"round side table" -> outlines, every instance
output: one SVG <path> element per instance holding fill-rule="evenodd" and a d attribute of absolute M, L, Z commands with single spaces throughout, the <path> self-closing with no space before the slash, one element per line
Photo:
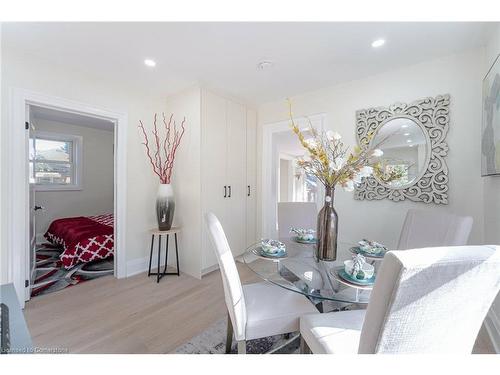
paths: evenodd
<path fill-rule="evenodd" d="M 177 233 L 179 233 L 181 229 L 180 227 L 172 227 L 170 230 L 162 231 L 155 228 L 150 230 L 151 236 L 151 244 L 149 264 L 148 273 L 148 277 L 152 275 L 156 275 L 158 284 L 163 276 L 170 275 L 180 275 L 179 270 L 178 242 L 177 237 Z M 176 261 L 176 272 L 167 272 L 168 256 L 169 242 L 169 238 L 173 233 L 175 241 Z M 151 272 L 152 261 L 154 244 L 155 236 L 158 236 L 158 257 L 157 272 Z M 161 248 L 162 236 L 166 236 L 166 246 L 165 263 L 164 268 L 162 272 L 160 272 L 160 268 Z"/>

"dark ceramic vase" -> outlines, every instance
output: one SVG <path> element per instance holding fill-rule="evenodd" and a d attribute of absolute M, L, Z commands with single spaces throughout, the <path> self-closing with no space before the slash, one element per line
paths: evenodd
<path fill-rule="evenodd" d="M 156 208 L 158 224 L 158 229 L 162 231 L 171 229 L 174 215 L 175 208 L 175 204 L 173 190 L 171 184 L 160 184 L 159 186 L 156 203 Z"/>

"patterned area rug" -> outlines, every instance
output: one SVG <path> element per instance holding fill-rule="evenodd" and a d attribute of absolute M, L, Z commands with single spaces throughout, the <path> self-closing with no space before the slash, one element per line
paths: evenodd
<path fill-rule="evenodd" d="M 186 343 L 175 349 L 174 353 L 179 354 L 225 354 L 227 319 L 223 318 L 215 323 L 202 333 L 194 337 Z M 247 354 L 263 354 L 281 346 L 283 347 L 276 351 L 275 354 L 298 354 L 300 342 L 298 338 L 285 346 L 282 345 L 289 340 L 283 335 L 277 335 L 254 340 L 247 341 Z M 236 343 L 233 339 L 231 354 L 237 354 L 237 348 Z M 297 335 L 297 333 L 292 333 L 291 337 Z"/>
<path fill-rule="evenodd" d="M 105 260 L 76 265 L 70 269 L 65 269 L 60 259 L 63 249 L 47 243 L 37 245 L 36 254 L 35 279 L 31 292 L 31 297 L 39 296 L 61 290 L 68 287 L 93 279 L 104 276 L 113 274 L 113 258 L 109 258 Z"/>

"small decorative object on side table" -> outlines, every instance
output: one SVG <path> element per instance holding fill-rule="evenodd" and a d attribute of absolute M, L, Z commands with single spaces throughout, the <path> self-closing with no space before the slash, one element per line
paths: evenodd
<path fill-rule="evenodd" d="M 152 275 L 157 275 L 157 284 L 163 276 L 170 275 L 180 275 L 179 268 L 178 242 L 177 238 L 177 234 L 182 229 L 178 227 L 174 227 L 168 230 L 163 231 L 156 229 L 149 230 L 152 236 L 151 241 L 151 246 L 149 264 L 148 273 L 148 277 Z M 176 252 L 176 272 L 167 272 L 168 259 L 169 237 L 172 233 L 174 235 Z M 158 236 L 158 245 L 157 272 L 151 272 L 153 253 L 155 235 Z M 160 272 L 161 264 L 161 244 L 162 236 L 166 236 L 166 246 L 165 263 L 164 268 L 162 272 Z"/>

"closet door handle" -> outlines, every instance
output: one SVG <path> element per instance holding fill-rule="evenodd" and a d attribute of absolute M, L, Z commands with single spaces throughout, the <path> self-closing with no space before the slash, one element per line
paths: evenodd
<path fill-rule="evenodd" d="M 228 196 L 230 199 L 231 195 L 231 187 L 229 184 L 228 188 L 229 186 L 229 194 Z"/>
<path fill-rule="evenodd" d="M 250 185 L 247 186 L 248 190 L 247 196 L 250 197 Z"/>
<path fill-rule="evenodd" d="M 228 197 L 227 196 L 227 187 L 225 184 L 224 189 L 224 198 Z"/>

